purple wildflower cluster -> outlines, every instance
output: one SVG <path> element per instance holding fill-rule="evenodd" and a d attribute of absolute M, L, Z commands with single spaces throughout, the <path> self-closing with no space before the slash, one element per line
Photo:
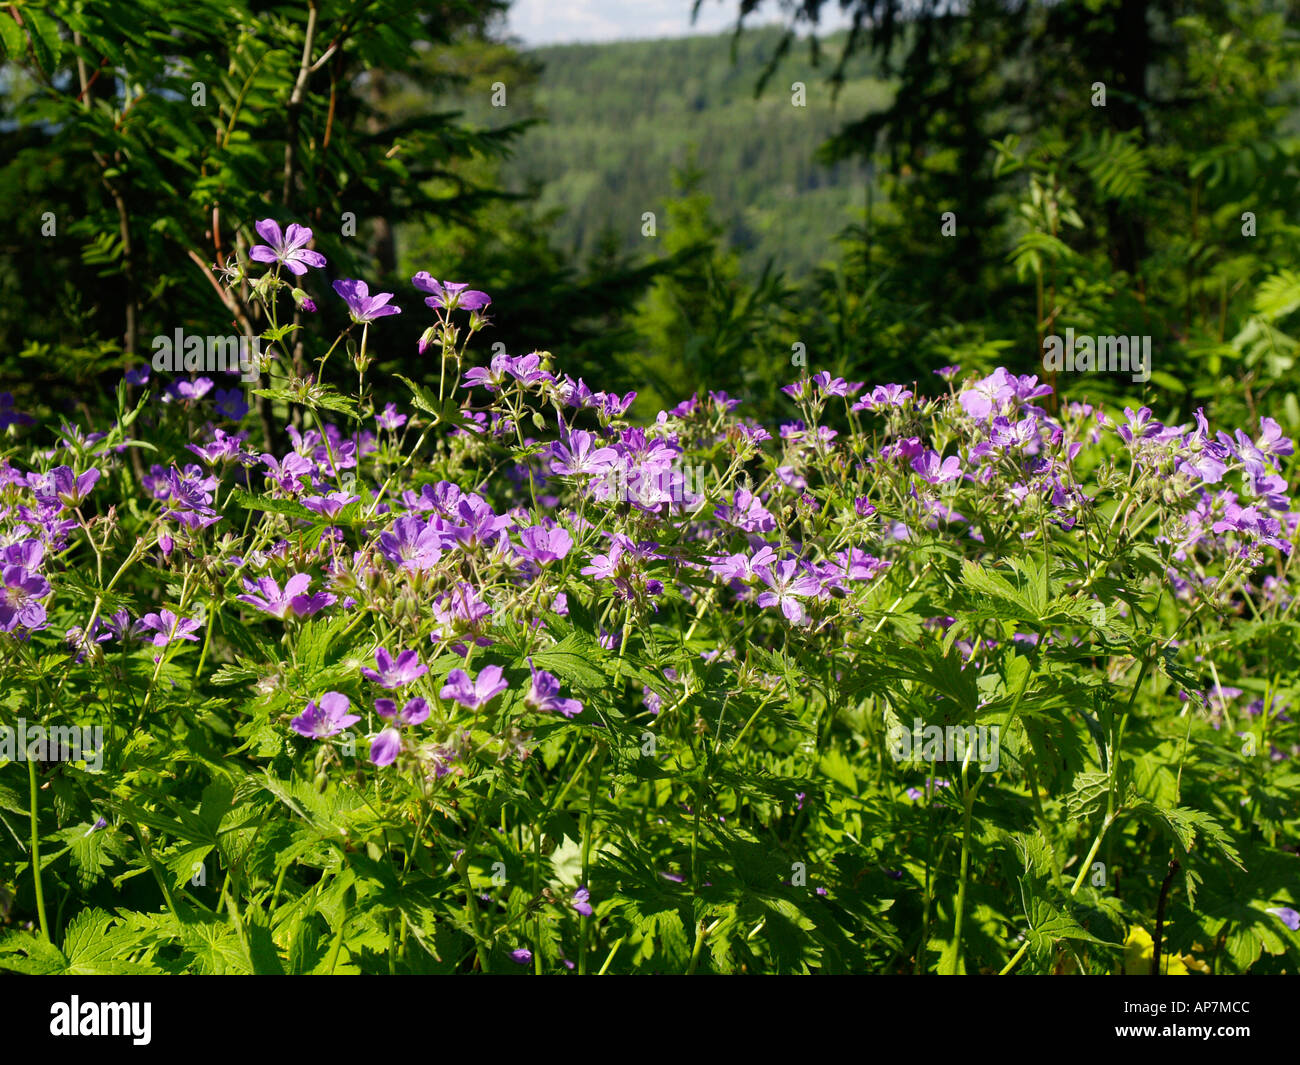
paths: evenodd
<path fill-rule="evenodd" d="M 403 437 L 429 424 L 388 404 L 346 430 L 322 420 L 313 427 L 285 426 L 288 450 L 258 452 L 237 424 L 248 411 L 219 394 L 215 415 L 185 446 L 190 458 L 152 464 L 141 484 L 155 509 L 143 551 L 164 568 L 182 571 L 201 558 L 226 615 L 275 618 L 293 628 L 351 617 L 371 619 L 396 654 L 380 646 L 351 689 L 314 695 L 291 724 L 302 737 L 331 738 L 356 721 L 362 680 L 378 688 L 372 708 L 382 725 L 369 744 L 373 765 L 413 764 L 435 780 L 471 754 L 466 723 L 497 729 L 499 749 L 528 752 L 520 714 L 579 719 L 586 704 L 543 667 L 546 649 L 575 627 L 569 608 L 577 592 L 586 617 L 601 612 L 590 639 L 602 653 L 623 655 L 633 628 L 671 603 L 697 615 L 724 608 L 800 640 L 817 633 L 850 643 L 882 608 L 877 591 L 917 542 L 937 536 L 967 555 L 1000 557 L 1051 536 L 1145 538 L 1179 596 L 1238 586 L 1273 551 L 1289 555 L 1298 524 L 1281 466 L 1294 449 L 1275 421 L 1262 417 L 1257 432 L 1212 433 L 1202 410 L 1187 425 L 1165 426 L 1146 408 L 1113 416 L 1080 403 L 1049 414 L 1049 386 L 1005 369 L 962 383 L 956 366 L 939 372 L 953 391 L 930 399 L 899 383 L 870 387 L 823 371 L 785 386 L 799 416 L 770 429 L 738 413 L 739 401 L 721 392 L 698 394 L 638 426 L 627 415 L 636 395 L 598 392 L 556 369 L 550 353 L 500 354 L 467 369 L 456 337 L 483 328 L 489 295 L 420 271 L 411 282 L 437 320 L 419 344 L 441 348 L 443 368 L 455 367 L 438 400 L 463 396 L 443 434 L 447 451 L 427 473 L 399 475 Z M 49 566 L 86 522 L 83 510 L 123 468 L 119 453 L 69 427 L 63 449 L 29 472 L 0 463 L 0 631 L 23 637 L 44 627 L 59 581 Z M 96 615 L 67 633 L 82 654 L 105 641 L 142 637 L 174 651 L 200 640 L 204 614 L 189 581 L 182 601 Z M 251 260 L 299 278 L 327 265 L 307 227 L 259 221 Z M 372 293 L 364 280 L 333 281 L 352 321 L 367 327 L 400 312 L 389 292 Z M 688 680 L 669 667 L 642 681 L 647 711 L 658 715 Z M 250 538 L 230 518 L 237 498 L 264 497 L 270 515 Z M 996 640 L 961 639 L 954 644 L 968 660 L 995 650 Z M 735 647 L 703 651 L 705 661 L 734 668 Z M 503 476 L 484 482 L 480 458 L 490 451 Z M 1057 635 L 1020 633 L 1020 643 L 1044 649 Z M 182 398 L 199 405 L 211 386 L 199 379 Z M 1122 510 L 1104 511 L 1105 495 L 1123 487 Z M 1292 595 L 1272 577 L 1274 599 Z"/>

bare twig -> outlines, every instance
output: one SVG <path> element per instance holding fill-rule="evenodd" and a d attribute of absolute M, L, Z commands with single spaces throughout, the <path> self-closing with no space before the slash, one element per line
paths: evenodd
<path fill-rule="evenodd" d="M 295 167 L 295 145 L 297 137 L 298 118 L 307 82 L 313 68 L 311 60 L 318 10 L 315 0 L 310 0 L 303 51 L 297 77 L 288 102 L 282 197 L 282 202 L 288 206 Z"/>

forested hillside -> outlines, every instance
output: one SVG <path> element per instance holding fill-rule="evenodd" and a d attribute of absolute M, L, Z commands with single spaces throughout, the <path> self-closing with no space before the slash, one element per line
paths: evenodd
<path fill-rule="evenodd" d="M 521 140 L 508 181 L 516 192 L 540 186 L 539 211 L 562 208 L 552 230 L 555 244 L 585 260 L 606 240 L 627 253 L 643 252 L 642 213 L 651 210 L 662 224 L 664 198 L 672 194 L 672 170 L 694 160 L 702 172 L 701 191 L 710 196 L 728 242 L 741 254 L 742 268 L 753 274 L 769 257 L 791 277 L 806 276 L 816 265 L 836 255 L 832 239 L 851 219 L 849 209 L 863 207 L 868 169 L 857 161 L 825 165 L 816 160 L 817 149 L 847 121 L 889 97 L 887 85 L 872 77 L 867 59 L 855 59 L 836 100 L 826 79 L 843 43 L 843 34 L 826 39 L 821 64 L 813 67 L 806 44 L 798 44 L 783 58 L 755 104 L 755 89 L 781 38 L 777 29 L 744 33 L 733 56 L 731 34 L 680 39 L 554 46 L 528 52 L 543 68 L 524 105 L 529 115 L 544 119 Z M 478 96 L 466 105 L 468 118 L 495 125 L 520 118 L 514 100 L 495 110 Z M 794 82 L 805 84 L 805 107 L 792 103 Z"/>

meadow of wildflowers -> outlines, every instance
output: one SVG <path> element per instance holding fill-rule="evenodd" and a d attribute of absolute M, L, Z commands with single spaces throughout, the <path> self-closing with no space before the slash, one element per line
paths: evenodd
<path fill-rule="evenodd" d="M 215 377 L 133 368 L 98 422 L 42 425 L 0 402 L 0 719 L 11 742 L 0 765 L 0 969 L 37 972 L 346 973 L 1052 973 L 1185 972 L 1294 972 L 1300 961 L 1300 868 L 1295 839 L 1297 652 L 1289 441 L 1265 412 L 1251 425 L 1163 424 L 1152 411 L 1065 404 L 1038 378 L 949 368 L 916 383 L 857 382 L 808 371 L 787 386 L 788 420 L 764 426 L 726 393 L 696 394 L 640 423 L 628 417 L 633 398 L 565 374 L 563 353 L 489 354 L 491 295 L 421 271 L 406 292 L 372 292 L 364 279 L 333 278 L 307 227 L 263 219 L 247 262 L 222 264 L 227 293 L 265 321 L 254 392 L 277 416 L 269 438 L 239 388 Z M 428 368 L 404 404 L 376 402 L 373 378 L 388 316 L 427 321 L 419 346 Z M 52 739 L 64 728 L 101 729 L 103 758 L 72 757 Z M 342 299 L 353 324 L 338 338 L 312 331 L 317 304 Z"/>

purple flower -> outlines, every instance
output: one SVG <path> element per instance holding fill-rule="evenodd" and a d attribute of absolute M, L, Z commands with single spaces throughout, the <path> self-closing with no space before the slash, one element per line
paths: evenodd
<path fill-rule="evenodd" d="M 764 608 L 779 605 L 785 617 L 791 622 L 798 623 L 806 617 L 798 598 L 816 595 L 821 589 L 816 579 L 807 575 L 797 576 L 798 563 L 792 559 L 761 567 L 756 570 L 759 576 L 772 590 L 761 593 L 757 599 L 757 605 Z"/>
<path fill-rule="evenodd" d="M 174 382 L 169 391 L 169 396 L 192 402 L 196 402 L 209 392 L 213 386 L 212 380 L 205 376 L 201 376 L 193 381 L 181 380 Z"/>
<path fill-rule="evenodd" d="M 509 956 L 511 960 L 521 965 L 525 965 L 531 962 L 533 956 L 531 951 L 525 948 L 521 948 L 510 952 Z"/>
<path fill-rule="evenodd" d="M 211 465 L 237 460 L 245 456 L 242 447 L 248 436 L 247 432 L 228 434 L 220 428 L 214 428 L 212 440 L 205 445 L 187 444 L 186 448 Z"/>
<path fill-rule="evenodd" d="M 396 728 L 385 728 L 372 740 L 370 750 L 370 761 L 376 766 L 381 767 L 393 764 L 401 748 L 401 736 Z"/>
<path fill-rule="evenodd" d="M 1127 424 L 1118 427 L 1117 431 L 1126 444 L 1131 446 L 1135 439 L 1141 439 L 1149 437 L 1157 437 L 1162 434 L 1165 428 L 1162 423 L 1154 420 L 1152 410 L 1147 407 L 1140 408 L 1136 413 L 1130 408 L 1126 407 L 1124 411 Z"/>
<path fill-rule="evenodd" d="M 999 412 L 1004 404 L 1017 395 L 1016 379 L 1003 368 L 999 367 L 994 373 L 976 383 L 958 394 L 958 403 L 967 414 L 980 421 L 986 421 L 994 414 Z"/>
<path fill-rule="evenodd" d="M 453 700 L 470 709 L 475 709 L 486 704 L 493 698 L 508 688 L 508 683 L 503 679 L 501 666 L 488 665 L 483 667 L 475 681 L 471 681 L 467 673 L 461 669 L 452 669 L 447 678 L 447 682 L 439 694 L 443 700 Z"/>
<path fill-rule="evenodd" d="M 11 632 L 18 626 L 31 630 L 41 629 L 46 623 L 46 610 L 40 599 L 50 593 L 50 586 L 44 578 L 19 565 L 7 565 L 3 568 L 0 586 L 0 631 Z"/>
<path fill-rule="evenodd" d="M 38 569 L 44 556 L 44 547 L 40 541 L 35 539 L 27 539 L 7 546 L 0 552 L 0 556 L 5 564 L 19 566 L 25 569 L 34 571 Z"/>
<path fill-rule="evenodd" d="M 412 283 L 417 289 L 432 294 L 424 301 L 430 308 L 437 309 L 441 307 L 451 310 L 459 308 L 472 311 L 480 309 L 488 305 L 491 301 L 488 295 L 480 291 L 467 289 L 467 284 L 438 281 L 424 270 L 413 276 Z"/>
<path fill-rule="evenodd" d="M 863 382 L 848 382 L 843 378 L 837 377 L 833 378 L 829 372 L 823 371 L 811 377 L 811 382 L 817 386 L 825 395 L 847 397 L 857 393 L 863 386 Z"/>
<path fill-rule="evenodd" d="M 423 571 L 431 568 L 441 557 L 441 539 L 438 533 L 431 525 L 420 519 L 412 516 L 404 516 L 397 519 L 392 531 L 382 533 L 379 538 L 379 550 L 384 557 L 408 571 Z"/>
<path fill-rule="evenodd" d="M 949 483 L 960 479 L 962 475 L 961 462 L 958 456 L 951 456 L 946 459 L 941 459 L 938 453 L 932 450 L 928 450 L 912 460 L 911 466 L 926 482 L 933 485 Z"/>
<path fill-rule="evenodd" d="M 528 659 L 532 678 L 530 688 L 525 698 L 525 704 L 541 711 L 561 713 L 565 717 L 574 717 L 582 713 L 583 705 L 579 700 L 560 698 L 560 683 L 556 677 L 545 671 L 540 671 L 535 668 L 531 658 Z"/>
<path fill-rule="evenodd" d="M 870 394 L 853 405 L 850 409 L 855 412 L 862 410 L 875 410 L 888 407 L 903 407 L 908 399 L 912 398 L 913 393 L 897 383 L 875 387 Z"/>
<path fill-rule="evenodd" d="M 146 614 L 139 623 L 141 630 L 152 630 L 156 633 L 151 643 L 157 647 L 165 646 L 177 638 L 197 642 L 198 637 L 192 634 L 199 626 L 199 620 L 180 618 L 171 611 L 165 609 L 157 613 Z"/>
<path fill-rule="evenodd" d="M 337 491 L 322 495 L 306 497 L 302 500 L 303 505 L 309 509 L 331 519 L 335 518 L 347 504 L 358 501 L 360 497 Z"/>
<path fill-rule="evenodd" d="M 951 787 L 950 782 L 941 778 L 927 777 L 926 782 L 927 788 L 933 789 L 941 787 Z M 905 793 L 910 800 L 917 801 L 925 797 L 926 792 L 923 788 L 911 787 Z"/>
<path fill-rule="evenodd" d="M 643 704 L 651 714 L 656 715 L 660 713 L 662 706 L 662 697 L 648 686 L 643 686 Z"/>
<path fill-rule="evenodd" d="M 312 474 L 313 468 L 309 461 L 295 452 L 291 452 L 285 456 L 282 464 L 273 454 L 265 453 L 260 456 L 262 463 L 267 466 L 266 478 L 274 482 L 283 492 L 296 493 L 302 489 L 301 476 Z"/>
<path fill-rule="evenodd" d="M 280 263 L 296 276 L 307 274 L 308 267 L 325 267 L 327 259 L 319 253 L 306 248 L 313 238 L 312 230 L 297 224 L 290 224 L 283 235 L 278 224 L 272 219 L 267 218 L 256 223 L 255 228 L 260 237 L 268 243 L 253 246 L 249 252 L 251 260 L 266 263 Z"/>
<path fill-rule="evenodd" d="M 400 308 L 387 302 L 392 298 L 393 293 L 381 293 L 371 296 L 366 282 L 358 280 L 345 279 L 333 282 L 334 291 L 348 303 L 350 316 L 354 322 L 362 324 L 371 322 L 378 318 L 402 313 Z"/>
<path fill-rule="evenodd" d="M 734 492 L 732 505 L 719 505 L 715 507 L 715 514 L 717 518 L 751 533 L 770 532 L 776 528 L 775 518 L 749 490 L 738 489 Z"/>
<path fill-rule="evenodd" d="M 613 393 L 594 393 L 591 398 L 591 405 L 607 419 L 617 417 L 625 413 L 635 399 L 637 394 L 632 390 L 621 397 Z"/>
<path fill-rule="evenodd" d="M 1276 916 L 1292 931 L 1300 931 L 1300 913 L 1294 909 L 1289 907 L 1276 907 L 1268 909 L 1265 911 Z"/>
<path fill-rule="evenodd" d="M 217 389 L 214 393 L 214 406 L 218 413 L 233 421 L 241 421 L 248 413 L 250 409 L 242 391 L 237 389 Z"/>
<path fill-rule="evenodd" d="M 319 704 L 310 701 L 303 712 L 291 722 L 291 726 L 298 734 L 307 738 L 322 739 L 334 736 L 361 719 L 358 715 L 348 713 L 350 702 L 346 696 L 338 692 L 330 691 L 321 696 Z"/>
<path fill-rule="evenodd" d="M 285 619 L 291 611 L 298 617 L 309 616 L 336 602 L 334 594 L 322 591 L 313 595 L 307 594 L 312 578 L 307 574 L 296 574 L 287 581 L 283 590 L 274 578 L 264 577 L 255 582 L 245 579 L 243 583 L 247 593 L 236 598 L 281 620 Z"/>
<path fill-rule="evenodd" d="M 387 721 L 396 718 L 397 725 L 401 726 L 418 725 L 427 719 L 430 713 L 430 709 L 425 699 L 418 696 L 409 700 L 399 713 L 395 701 L 387 698 L 377 699 L 375 703 L 376 712 Z"/>
<path fill-rule="evenodd" d="M 498 515 L 487 502 L 477 495 L 469 494 L 460 497 L 457 501 L 454 514 L 463 524 L 441 524 L 441 530 L 444 546 L 471 549 L 483 544 L 494 544 L 500 537 L 501 531 L 513 524 L 513 519 L 506 515 Z"/>
<path fill-rule="evenodd" d="M 403 414 L 398 413 L 395 404 L 390 402 L 386 404 L 383 412 L 375 416 L 376 423 L 382 428 L 394 431 L 401 428 L 407 422 L 407 417 Z"/>
<path fill-rule="evenodd" d="M 382 647 L 376 650 L 375 657 L 378 671 L 363 667 L 361 671 L 364 677 L 388 689 L 398 688 L 411 683 L 427 672 L 427 667 L 420 663 L 417 651 L 411 650 L 402 651 L 394 661 L 388 651 Z"/>
<path fill-rule="evenodd" d="M 1280 457 L 1292 455 L 1294 448 L 1293 442 L 1282 434 L 1281 426 L 1273 419 L 1268 417 L 1260 417 L 1261 434 L 1257 443 L 1260 452 L 1276 459 Z"/>
<path fill-rule="evenodd" d="M 571 902 L 574 909 L 579 913 L 585 916 L 589 916 L 593 915 L 594 911 L 589 901 L 590 897 L 589 891 L 584 887 L 579 887 L 575 892 Z"/>
<path fill-rule="evenodd" d="M 1243 508 L 1233 502 L 1229 502 L 1225 505 L 1223 518 L 1213 523 L 1211 530 L 1215 533 L 1222 533 L 1231 529 L 1252 538 L 1256 538 L 1269 546 L 1290 553 L 1290 542 L 1280 538 L 1281 528 L 1278 520 L 1262 514 L 1253 507 Z"/>
<path fill-rule="evenodd" d="M 462 382 L 462 388 L 482 387 L 491 392 L 498 391 L 510 375 L 514 360 L 508 354 L 498 353 L 492 357 L 488 368 L 474 367 L 467 371 Z"/>
<path fill-rule="evenodd" d="M 633 598 L 634 589 L 630 579 L 636 577 L 639 581 L 647 560 L 664 558 L 656 549 L 659 543 L 652 541 L 635 542 L 623 534 L 613 534 L 608 552 L 593 556 L 588 565 L 580 570 L 581 575 L 612 580 L 619 594 L 625 598 Z M 645 591 L 654 596 L 662 594 L 662 582 L 647 578 L 644 582 Z"/>
<path fill-rule="evenodd" d="M 376 712 L 391 724 L 380 732 L 372 741 L 369 760 L 376 766 L 386 766 L 394 762 L 402 746 L 400 727 L 420 724 L 429 717 L 430 710 L 426 700 L 417 697 L 409 700 L 399 714 L 395 701 L 386 698 L 376 700 L 375 705 Z"/>
<path fill-rule="evenodd" d="M 0 392 L 0 430 L 6 429 L 12 425 L 27 425 L 34 424 L 34 419 L 28 414 L 15 410 L 13 395 L 9 392 Z"/>
<path fill-rule="evenodd" d="M 597 447 L 597 439 L 592 433 L 582 430 L 573 430 L 564 441 L 552 444 L 552 471 L 560 475 L 603 474 L 618 458 L 618 452 L 612 447 Z"/>
<path fill-rule="evenodd" d="M 68 507 L 75 508 L 84 500 L 100 477 L 100 470 L 92 469 L 78 477 L 69 466 L 59 466 L 50 471 L 47 482 L 47 494 L 51 495 Z"/>
<path fill-rule="evenodd" d="M 138 634 L 138 626 L 131 623 L 129 612 L 125 609 L 120 609 L 110 616 L 103 618 L 97 623 L 97 627 L 102 625 L 103 630 L 96 638 L 96 642 L 104 642 L 110 639 L 124 641 Z"/>
<path fill-rule="evenodd" d="M 516 549 L 518 554 L 541 565 L 564 558 L 572 548 L 573 542 L 571 535 L 564 529 L 557 527 L 549 529 L 541 525 L 520 529 L 521 546 Z"/>
<path fill-rule="evenodd" d="M 150 375 L 150 368 L 147 364 L 142 366 L 127 370 L 125 376 L 128 383 L 135 386 L 142 386 L 148 383 Z"/>

